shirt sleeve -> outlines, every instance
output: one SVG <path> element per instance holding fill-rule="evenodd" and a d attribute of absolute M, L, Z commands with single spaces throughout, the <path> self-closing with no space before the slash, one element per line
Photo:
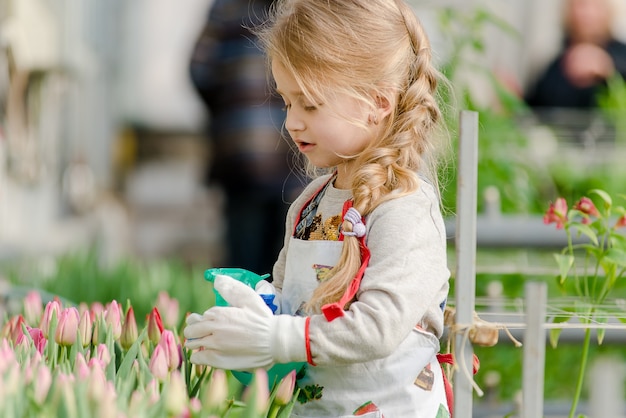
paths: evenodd
<path fill-rule="evenodd" d="M 423 183 L 417 193 L 388 201 L 376 208 L 366 221 L 367 229 L 367 244 L 371 253 L 371 259 L 365 271 L 356 300 L 344 315 L 330 322 L 322 315 L 312 315 L 309 326 L 309 346 L 314 364 L 318 365 L 362 362 L 385 357 L 391 354 L 418 324 L 440 338 L 443 330 L 443 310 L 441 306 L 448 294 L 450 273 L 447 264 L 445 228 L 436 195 L 430 185 Z"/>

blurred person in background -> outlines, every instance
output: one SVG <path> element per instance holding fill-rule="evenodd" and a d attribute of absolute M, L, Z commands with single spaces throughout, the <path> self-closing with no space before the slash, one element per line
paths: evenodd
<path fill-rule="evenodd" d="M 290 170 L 296 154 L 291 152 L 288 141 L 282 138 L 281 131 L 285 115 L 281 98 L 271 94 L 266 59 L 249 28 L 263 21 L 273 0 L 215 0 L 209 10 L 206 23 L 194 47 L 190 64 L 190 75 L 192 82 L 208 111 L 209 162 L 206 183 L 219 185 L 225 193 L 227 229 L 226 233 L 227 253 L 226 267 L 244 268 L 259 274 L 270 273 L 282 245 L 285 227 L 284 221 L 289 204 L 302 188 L 302 177 Z"/>
<path fill-rule="evenodd" d="M 588 108 L 596 106 L 596 97 L 600 86 L 617 71 L 626 78 L 626 45 L 615 38 L 611 28 L 614 16 L 614 11 L 610 0 L 566 0 L 564 8 L 564 42 L 559 54 L 548 66 L 528 91 L 525 97 L 527 104 L 532 107 Z"/>

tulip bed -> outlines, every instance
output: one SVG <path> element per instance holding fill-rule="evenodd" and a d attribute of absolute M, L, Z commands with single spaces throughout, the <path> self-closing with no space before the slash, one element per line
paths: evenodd
<path fill-rule="evenodd" d="M 0 336 L 0 416 L 13 417 L 223 417 L 288 417 L 296 399 L 294 395 L 295 371 L 270 387 L 265 370 L 257 370 L 249 386 L 243 387 L 230 372 L 192 364 L 189 360 L 191 352 L 185 348 L 179 318 L 178 301 L 162 291 L 142 326 L 137 323 L 133 307 L 129 302 L 123 307 L 115 300 L 105 304 L 98 303 L 73 305 L 56 298 L 44 303 L 39 292 L 32 289 L 26 294 L 20 309 L 5 319 Z"/>

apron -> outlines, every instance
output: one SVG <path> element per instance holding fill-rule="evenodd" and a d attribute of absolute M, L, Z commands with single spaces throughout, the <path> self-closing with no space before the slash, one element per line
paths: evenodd
<path fill-rule="evenodd" d="M 326 366 L 305 366 L 306 375 L 297 381 L 299 389 L 321 388 L 321 397 L 304 403 L 296 402 L 291 416 L 299 418 L 326 417 L 411 418 L 449 418 L 442 371 L 436 356 L 439 350 L 439 341 L 434 335 L 416 327 L 390 357 L 360 363 Z M 292 236 L 289 241 L 283 286 L 281 308 L 283 314 L 304 315 L 302 307 L 318 285 L 317 274 L 320 270 L 334 266 L 338 261 L 343 243 L 339 241 L 298 239 Z M 326 316 L 328 320 L 341 320 L 334 306 Z M 303 213 L 315 212 L 310 201 L 305 206 Z M 352 287 L 356 291 L 361 278 L 357 276 L 356 282 Z M 344 205 L 344 213 L 350 205 Z M 317 194 L 323 193 L 324 187 Z"/>

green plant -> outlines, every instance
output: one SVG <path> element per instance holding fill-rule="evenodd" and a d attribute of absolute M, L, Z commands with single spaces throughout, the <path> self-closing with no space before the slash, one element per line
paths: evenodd
<path fill-rule="evenodd" d="M 605 302 L 618 286 L 622 286 L 626 275 L 626 238 L 619 230 L 626 226 L 626 211 L 623 206 L 614 205 L 611 196 L 603 190 L 595 189 L 589 194 L 597 199 L 598 205 L 589 197 L 583 197 L 570 208 L 564 198 L 559 198 L 551 204 L 544 217 L 544 223 L 548 224 L 555 223 L 556 227 L 565 231 L 567 238 L 567 245 L 555 257 L 559 270 L 557 282 L 565 295 L 576 296 L 572 306 L 564 309 L 565 313 L 551 318 L 554 323 L 563 323 L 576 316 L 583 324 L 605 324 L 610 316 L 614 316 L 623 321 L 618 311 L 612 312 Z M 592 327 L 586 326 L 575 392 L 569 417 L 574 416 L 582 392 L 591 339 Z M 557 327 L 550 332 L 551 343 L 556 346 L 561 329 Z M 601 326 L 597 331 L 597 340 L 601 345 L 605 331 Z M 574 242 L 575 237 L 585 239 Z"/>
<path fill-rule="evenodd" d="M 245 391 L 229 372 L 190 363 L 190 350 L 184 348 L 178 328 L 168 327 L 155 306 L 139 330 L 129 301 L 125 314 L 115 299 L 104 306 L 81 304 L 81 309 L 54 299 L 43 306 L 41 295 L 36 291 L 30 291 L 26 296 L 20 312 L 4 321 L 0 334 L 0 416 L 15 417 L 51 417 L 62 416 L 70 418 L 98 416 L 103 418 L 125 416 L 152 418 L 187 417 L 288 418 L 298 395 L 294 392 L 295 372 L 270 388 L 266 371 L 258 369 Z M 167 303 L 177 307 L 177 302 L 168 297 Z"/>
<path fill-rule="evenodd" d="M 519 39 L 519 33 L 506 22 L 484 8 L 473 8 L 466 12 L 449 6 L 439 13 L 439 25 L 450 45 L 449 58 L 440 69 L 455 89 L 443 98 L 444 108 L 456 102 L 460 108 L 479 112 L 478 195 L 478 212 L 483 211 L 484 202 L 480 198 L 488 187 L 496 187 L 500 193 L 501 210 L 505 213 L 540 213 L 546 196 L 554 191 L 553 183 L 545 167 L 529 157 L 528 140 L 517 119 L 518 115 L 527 113 L 528 109 L 522 99 L 505 86 L 499 77 L 485 65 L 486 39 L 486 28 L 495 27 L 505 35 Z M 445 167 L 441 176 L 446 187 L 443 192 L 442 200 L 445 208 L 454 211 L 456 207 L 456 167 L 452 164 Z M 466 81 L 467 72 L 471 72 L 471 80 L 484 80 L 492 89 L 497 103 L 483 104 L 475 91 Z M 453 133 L 457 131 L 458 118 L 456 114 L 449 112 L 445 114 L 448 130 Z"/>

